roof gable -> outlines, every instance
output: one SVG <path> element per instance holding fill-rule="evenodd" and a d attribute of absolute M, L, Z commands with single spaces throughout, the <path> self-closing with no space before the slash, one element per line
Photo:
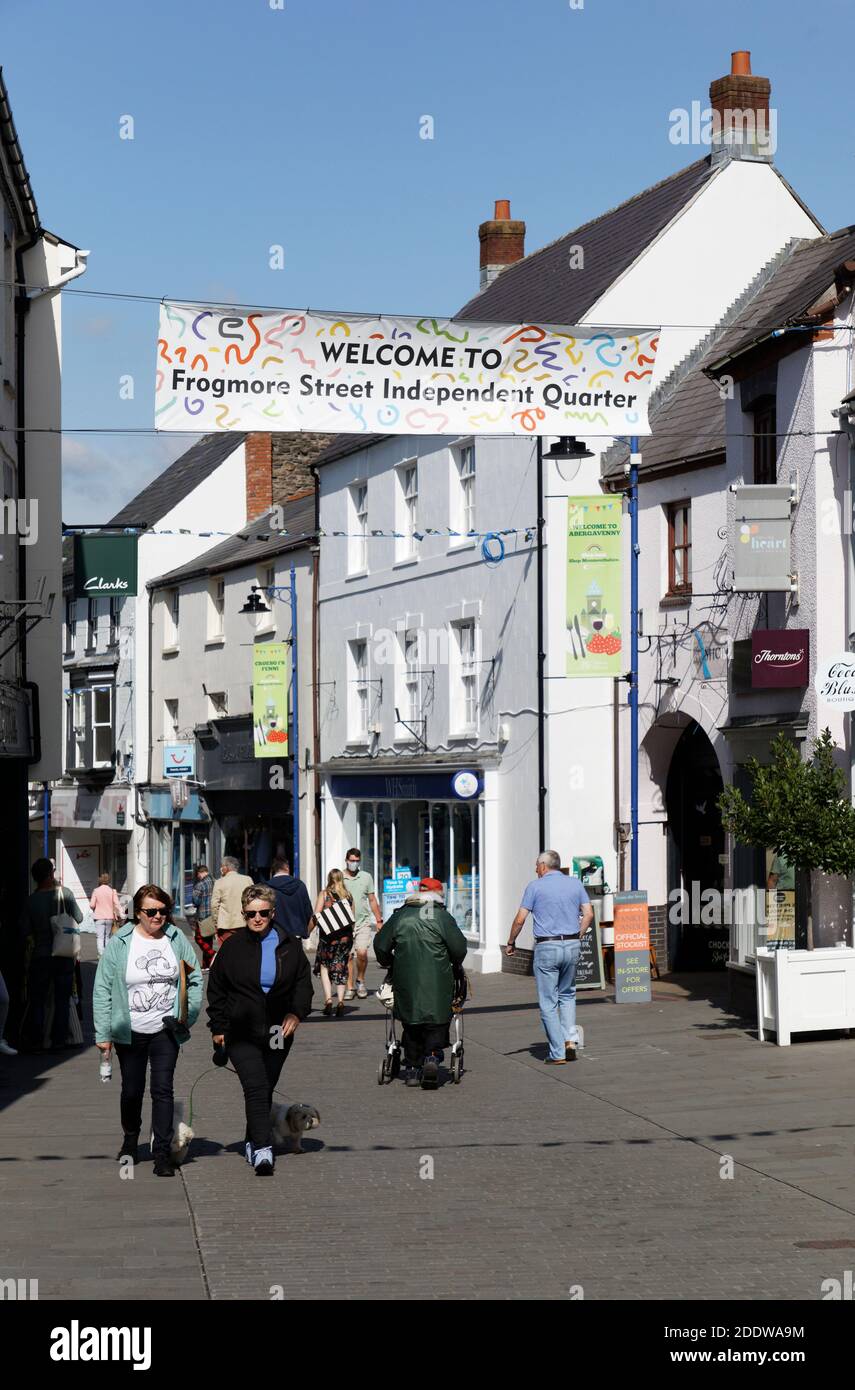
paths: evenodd
<path fill-rule="evenodd" d="M 106 525 L 113 526 L 128 526 L 144 522 L 151 526 L 160 520 L 204 482 L 228 456 L 246 440 L 246 433 L 207 434 L 176 460 L 120 510 Z"/>
<path fill-rule="evenodd" d="M 281 530 L 274 532 L 271 527 L 271 512 L 269 511 L 238 532 L 187 563 L 152 580 L 147 586 L 151 589 L 205 575 L 217 574 L 259 561 L 270 560 L 276 556 L 312 542 L 317 534 L 315 526 L 315 489 L 306 489 L 281 505 L 283 526 Z"/>

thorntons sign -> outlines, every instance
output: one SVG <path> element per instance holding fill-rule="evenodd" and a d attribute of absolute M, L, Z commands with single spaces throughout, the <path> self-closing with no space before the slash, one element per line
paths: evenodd
<path fill-rule="evenodd" d="M 757 629 L 752 635 L 751 688 L 790 688 L 807 686 L 809 678 L 809 630 L 803 629 L 782 631 Z"/>
<path fill-rule="evenodd" d="M 843 653 L 833 658 L 825 660 L 819 664 L 814 682 L 817 693 L 822 702 L 843 711 L 855 711 L 855 653 Z"/>

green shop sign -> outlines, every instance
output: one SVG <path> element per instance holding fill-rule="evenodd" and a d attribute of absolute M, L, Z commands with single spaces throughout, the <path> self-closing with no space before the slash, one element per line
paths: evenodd
<path fill-rule="evenodd" d="M 74 539 L 74 596 L 80 598 L 90 598 L 102 595 L 128 597 L 137 596 L 137 535 L 77 535 Z"/>

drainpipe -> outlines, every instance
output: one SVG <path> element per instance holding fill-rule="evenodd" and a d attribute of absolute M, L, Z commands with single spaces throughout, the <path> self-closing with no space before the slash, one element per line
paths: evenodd
<path fill-rule="evenodd" d="M 630 791 L 631 813 L 630 874 L 630 888 L 634 891 L 638 889 L 638 766 L 639 760 L 638 737 L 638 692 L 639 669 L 638 614 L 639 547 L 638 536 L 638 468 L 640 460 L 637 436 L 630 439 L 629 494 L 629 506 L 631 529 L 631 667 L 629 676 L 630 736 L 630 760 L 631 784 Z"/>

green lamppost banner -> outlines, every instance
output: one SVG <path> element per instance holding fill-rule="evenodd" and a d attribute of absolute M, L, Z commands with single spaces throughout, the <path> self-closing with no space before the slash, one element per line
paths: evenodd
<path fill-rule="evenodd" d="M 78 598 L 94 598 L 99 596 L 128 597 L 137 596 L 137 535 L 75 535 L 74 540 L 74 595 Z"/>
<path fill-rule="evenodd" d="M 566 671 L 568 675 L 584 677 L 616 676 L 625 670 L 625 659 L 622 648 L 622 503 L 619 497 L 597 496 L 568 498 L 567 568 L 567 598 L 566 621 L 567 634 Z"/>
<path fill-rule="evenodd" d="M 254 646 L 253 655 L 253 692 L 254 752 L 256 757 L 287 759 L 289 748 L 288 725 L 288 643 L 265 643 Z"/>

